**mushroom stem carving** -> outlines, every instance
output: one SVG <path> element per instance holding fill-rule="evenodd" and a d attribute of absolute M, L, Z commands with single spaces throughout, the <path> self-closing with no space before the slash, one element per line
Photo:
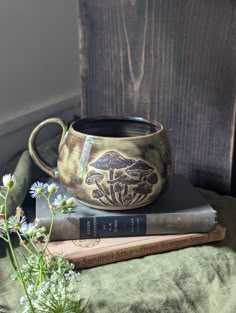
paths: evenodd
<path fill-rule="evenodd" d="M 104 195 L 104 193 L 99 189 L 95 189 L 95 191 L 94 189 L 92 193 L 93 197 L 93 198 L 98 199 L 102 204 L 106 205 L 108 204 L 101 199 Z"/>
<path fill-rule="evenodd" d="M 112 200 L 111 200 L 103 189 L 99 182 L 103 180 L 104 176 L 103 174 L 97 172 L 92 170 L 93 171 L 88 172 L 85 182 L 89 185 L 93 185 L 95 184 L 100 192 L 100 194 L 97 192 L 93 191 L 92 194 L 95 199 L 97 199 L 101 200 L 100 198 L 104 196 L 111 204 L 113 204 Z M 98 199 L 98 193 L 100 196 Z"/>
<path fill-rule="evenodd" d="M 129 186 L 125 185 L 124 192 L 124 199 L 128 193 L 128 187 Z"/>
<path fill-rule="evenodd" d="M 111 197 L 114 203 L 118 204 L 117 199 L 116 200 L 114 189 L 112 184 L 110 184 L 110 191 Z M 109 179 L 112 180 L 113 180 L 114 175 L 114 171 L 113 169 L 109 169 Z"/>
<path fill-rule="evenodd" d="M 136 202 L 138 197 L 139 197 L 139 193 L 138 195 L 137 192 L 134 192 L 132 195 L 132 203 L 135 203 Z"/>
<path fill-rule="evenodd" d="M 128 205 L 132 202 L 132 198 L 133 199 L 131 194 L 128 194 L 124 199 L 124 204 L 126 205 Z"/>
<path fill-rule="evenodd" d="M 135 203 L 138 203 L 143 201 L 147 196 L 147 194 L 143 195 L 139 194 L 139 195 L 136 200 Z"/>
<path fill-rule="evenodd" d="M 114 187 L 114 192 L 117 193 L 118 193 L 118 199 L 121 205 L 125 204 L 124 203 L 123 200 L 122 191 L 124 190 L 125 186 L 121 183 L 117 182 L 117 184 L 116 182 L 114 186 L 113 189 Z"/>
<path fill-rule="evenodd" d="M 103 189 L 101 185 L 97 182 L 95 182 L 96 186 L 98 187 L 100 191 L 102 191 L 105 198 L 112 204 L 113 204 L 113 202 L 106 193 Z"/>

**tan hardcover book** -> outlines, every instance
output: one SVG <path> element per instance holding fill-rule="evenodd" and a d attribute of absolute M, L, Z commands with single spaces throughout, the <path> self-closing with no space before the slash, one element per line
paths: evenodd
<path fill-rule="evenodd" d="M 225 236 L 225 228 L 220 225 L 217 225 L 215 230 L 208 233 L 196 233 L 172 235 L 139 236 L 135 237 L 124 237 L 92 239 L 59 241 L 50 242 L 47 249 L 47 254 L 64 254 L 67 259 L 73 263 L 77 269 L 89 268 L 96 266 L 120 261 L 157 253 L 198 245 L 211 242 L 223 240 Z"/>

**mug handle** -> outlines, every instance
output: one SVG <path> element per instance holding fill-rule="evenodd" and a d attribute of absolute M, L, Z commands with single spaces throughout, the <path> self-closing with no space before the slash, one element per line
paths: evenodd
<path fill-rule="evenodd" d="M 55 170 L 49 166 L 42 160 L 37 151 L 35 145 L 35 141 L 38 134 L 40 130 L 48 124 L 53 123 L 59 124 L 61 126 L 62 130 L 62 134 L 61 139 L 59 145 L 61 144 L 62 139 L 65 135 L 67 128 L 66 124 L 59 118 L 53 117 L 55 118 L 49 118 L 43 121 L 35 127 L 31 133 L 28 141 L 28 145 L 29 153 L 36 165 L 42 170 L 50 176 L 56 179 L 57 175 L 57 174 Z"/>

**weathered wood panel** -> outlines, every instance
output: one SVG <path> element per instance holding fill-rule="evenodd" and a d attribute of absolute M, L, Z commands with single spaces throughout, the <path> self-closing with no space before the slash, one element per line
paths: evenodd
<path fill-rule="evenodd" d="M 230 191 L 235 118 L 235 56 L 236 28 L 235 1 L 225 0 L 112 0 L 80 0 L 79 26 L 80 38 L 80 58 L 82 98 L 82 115 L 131 115 L 140 116 L 161 121 L 165 125 L 172 147 L 175 163 L 176 172 L 184 174 L 196 185 L 224 192 Z"/>

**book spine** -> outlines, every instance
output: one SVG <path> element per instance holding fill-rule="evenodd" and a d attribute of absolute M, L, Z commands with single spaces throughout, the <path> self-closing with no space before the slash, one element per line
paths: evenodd
<path fill-rule="evenodd" d="M 109 237 L 132 236 L 154 235 L 163 234 L 171 234 L 195 232 L 208 232 L 214 229 L 215 225 L 215 219 L 212 215 L 200 214 L 186 214 L 181 216 L 181 214 L 172 213 L 172 215 L 160 214 L 154 214 L 148 215 L 140 214 L 136 215 L 114 216 L 85 217 L 80 219 L 80 233 L 79 235 L 81 239 L 104 238 Z"/>
<path fill-rule="evenodd" d="M 216 220 L 215 213 L 213 210 L 208 213 L 191 212 L 166 214 L 137 214 L 102 216 L 92 216 L 76 218 L 59 219 L 55 219 L 52 233 L 51 240 L 62 240 L 85 239 L 103 238 L 112 237 L 142 236 L 147 235 L 174 234 L 179 234 L 201 232 L 210 232 L 216 227 Z M 36 221 L 39 226 L 44 226 L 48 231 L 50 226 L 50 221 L 47 219 L 38 219 Z"/>
<path fill-rule="evenodd" d="M 221 228 L 211 232 L 202 234 L 201 233 L 189 235 L 184 238 L 183 237 L 166 240 L 165 242 L 143 243 L 143 245 L 134 247 L 121 247 L 113 251 L 109 251 L 95 254 L 88 256 L 82 256 L 79 254 L 74 258 L 69 256 L 68 260 L 74 263 L 76 269 L 83 269 L 97 266 L 116 262 L 144 256 L 158 253 L 173 250 L 209 243 L 211 242 L 223 240 L 225 236 L 225 229 Z"/>

